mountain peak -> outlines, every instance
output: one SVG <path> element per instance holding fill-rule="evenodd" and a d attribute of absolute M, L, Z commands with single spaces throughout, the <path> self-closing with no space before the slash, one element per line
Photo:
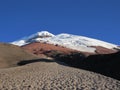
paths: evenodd
<path fill-rule="evenodd" d="M 117 48 L 118 48 L 117 45 L 116 45 L 109 43 L 99 40 L 91 38 L 87 38 L 89 37 L 75 35 L 64 33 L 56 35 L 52 35 L 54 34 L 47 32 L 49 31 L 40 31 L 42 32 L 37 32 L 37 33 L 30 36 L 26 38 L 16 41 L 12 42 L 12 44 L 18 45 L 20 46 L 32 43 L 33 42 L 38 42 L 43 43 L 43 42 L 56 45 L 57 44 L 61 46 L 62 46 L 73 49 L 86 52 L 95 52 L 96 50 L 97 49 L 93 47 L 98 46 L 99 46 L 110 49 Z"/>
<path fill-rule="evenodd" d="M 42 37 L 51 37 L 55 36 L 51 33 L 47 31 L 39 31 L 41 32 L 37 32 L 36 35 Z"/>

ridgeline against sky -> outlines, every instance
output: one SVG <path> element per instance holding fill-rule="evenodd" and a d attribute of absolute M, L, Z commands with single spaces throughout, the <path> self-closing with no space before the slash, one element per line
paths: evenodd
<path fill-rule="evenodd" d="M 54 34 L 65 33 L 67 33 L 79 35 L 90 37 L 106 41 L 112 43 L 116 44 L 120 44 L 120 17 L 120 1 L 118 0 L 68 0 L 21 0 L 4 0 L 0 1 L 0 42 L 10 42 L 18 39 L 27 35 L 29 36 L 30 35 L 39 31 L 46 30 Z"/>

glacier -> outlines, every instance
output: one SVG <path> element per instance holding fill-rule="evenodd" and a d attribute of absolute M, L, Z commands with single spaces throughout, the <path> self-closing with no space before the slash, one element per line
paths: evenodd
<path fill-rule="evenodd" d="M 29 36 L 25 38 L 12 42 L 10 43 L 16 45 L 21 46 L 32 43 L 32 42 L 36 42 L 47 43 L 56 45 L 56 44 L 61 46 L 65 46 L 64 47 L 80 51 L 87 52 L 91 52 L 91 53 L 95 52 L 96 48 L 92 47 L 95 46 L 99 46 L 104 47 L 109 49 L 118 48 L 118 46 L 114 44 L 113 44 L 103 41 L 91 38 L 88 37 L 75 35 L 64 33 L 56 35 L 53 34 L 48 32 L 49 31 L 43 31 L 39 32 L 36 32 L 38 33 Z"/>

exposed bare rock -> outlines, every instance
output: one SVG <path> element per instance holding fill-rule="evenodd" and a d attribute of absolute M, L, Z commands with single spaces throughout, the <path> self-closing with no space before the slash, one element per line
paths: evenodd
<path fill-rule="evenodd" d="M 104 47 L 98 46 L 92 46 L 96 48 L 96 52 L 95 50 L 96 54 L 108 54 L 117 52 L 119 50 L 113 49 L 109 49 Z"/>
<path fill-rule="evenodd" d="M 21 47 L 29 52 L 37 55 L 40 56 L 44 54 L 45 55 L 50 52 L 52 51 L 56 51 L 60 52 L 64 54 L 68 54 L 72 52 L 78 52 L 78 51 L 67 48 L 66 48 L 62 46 L 50 44 L 44 43 L 40 43 L 34 42 L 36 43 L 32 43 L 27 45 L 25 45 Z"/>

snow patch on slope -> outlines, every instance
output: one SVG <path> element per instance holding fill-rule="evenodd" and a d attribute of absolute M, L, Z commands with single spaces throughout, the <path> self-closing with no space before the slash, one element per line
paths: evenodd
<path fill-rule="evenodd" d="M 96 48 L 92 47 L 93 46 L 100 46 L 110 49 L 117 48 L 117 45 L 112 44 L 102 41 L 95 39 L 90 38 L 82 36 L 73 35 L 69 34 L 65 34 L 64 32 L 64 34 L 54 35 L 46 31 L 41 31 L 43 32 L 39 32 L 35 34 L 34 34 L 29 37 L 25 39 L 19 40 L 11 43 L 13 44 L 21 46 L 27 44 L 34 42 L 45 42 L 47 43 L 56 45 L 56 44 L 69 48 L 81 51 L 88 52 L 95 52 Z M 43 38 L 39 37 L 42 36 L 48 36 L 50 37 Z"/>
<path fill-rule="evenodd" d="M 10 44 L 12 44 L 20 46 L 22 46 L 26 44 L 27 44 L 25 40 L 17 40 L 19 41 L 15 41 Z"/>

